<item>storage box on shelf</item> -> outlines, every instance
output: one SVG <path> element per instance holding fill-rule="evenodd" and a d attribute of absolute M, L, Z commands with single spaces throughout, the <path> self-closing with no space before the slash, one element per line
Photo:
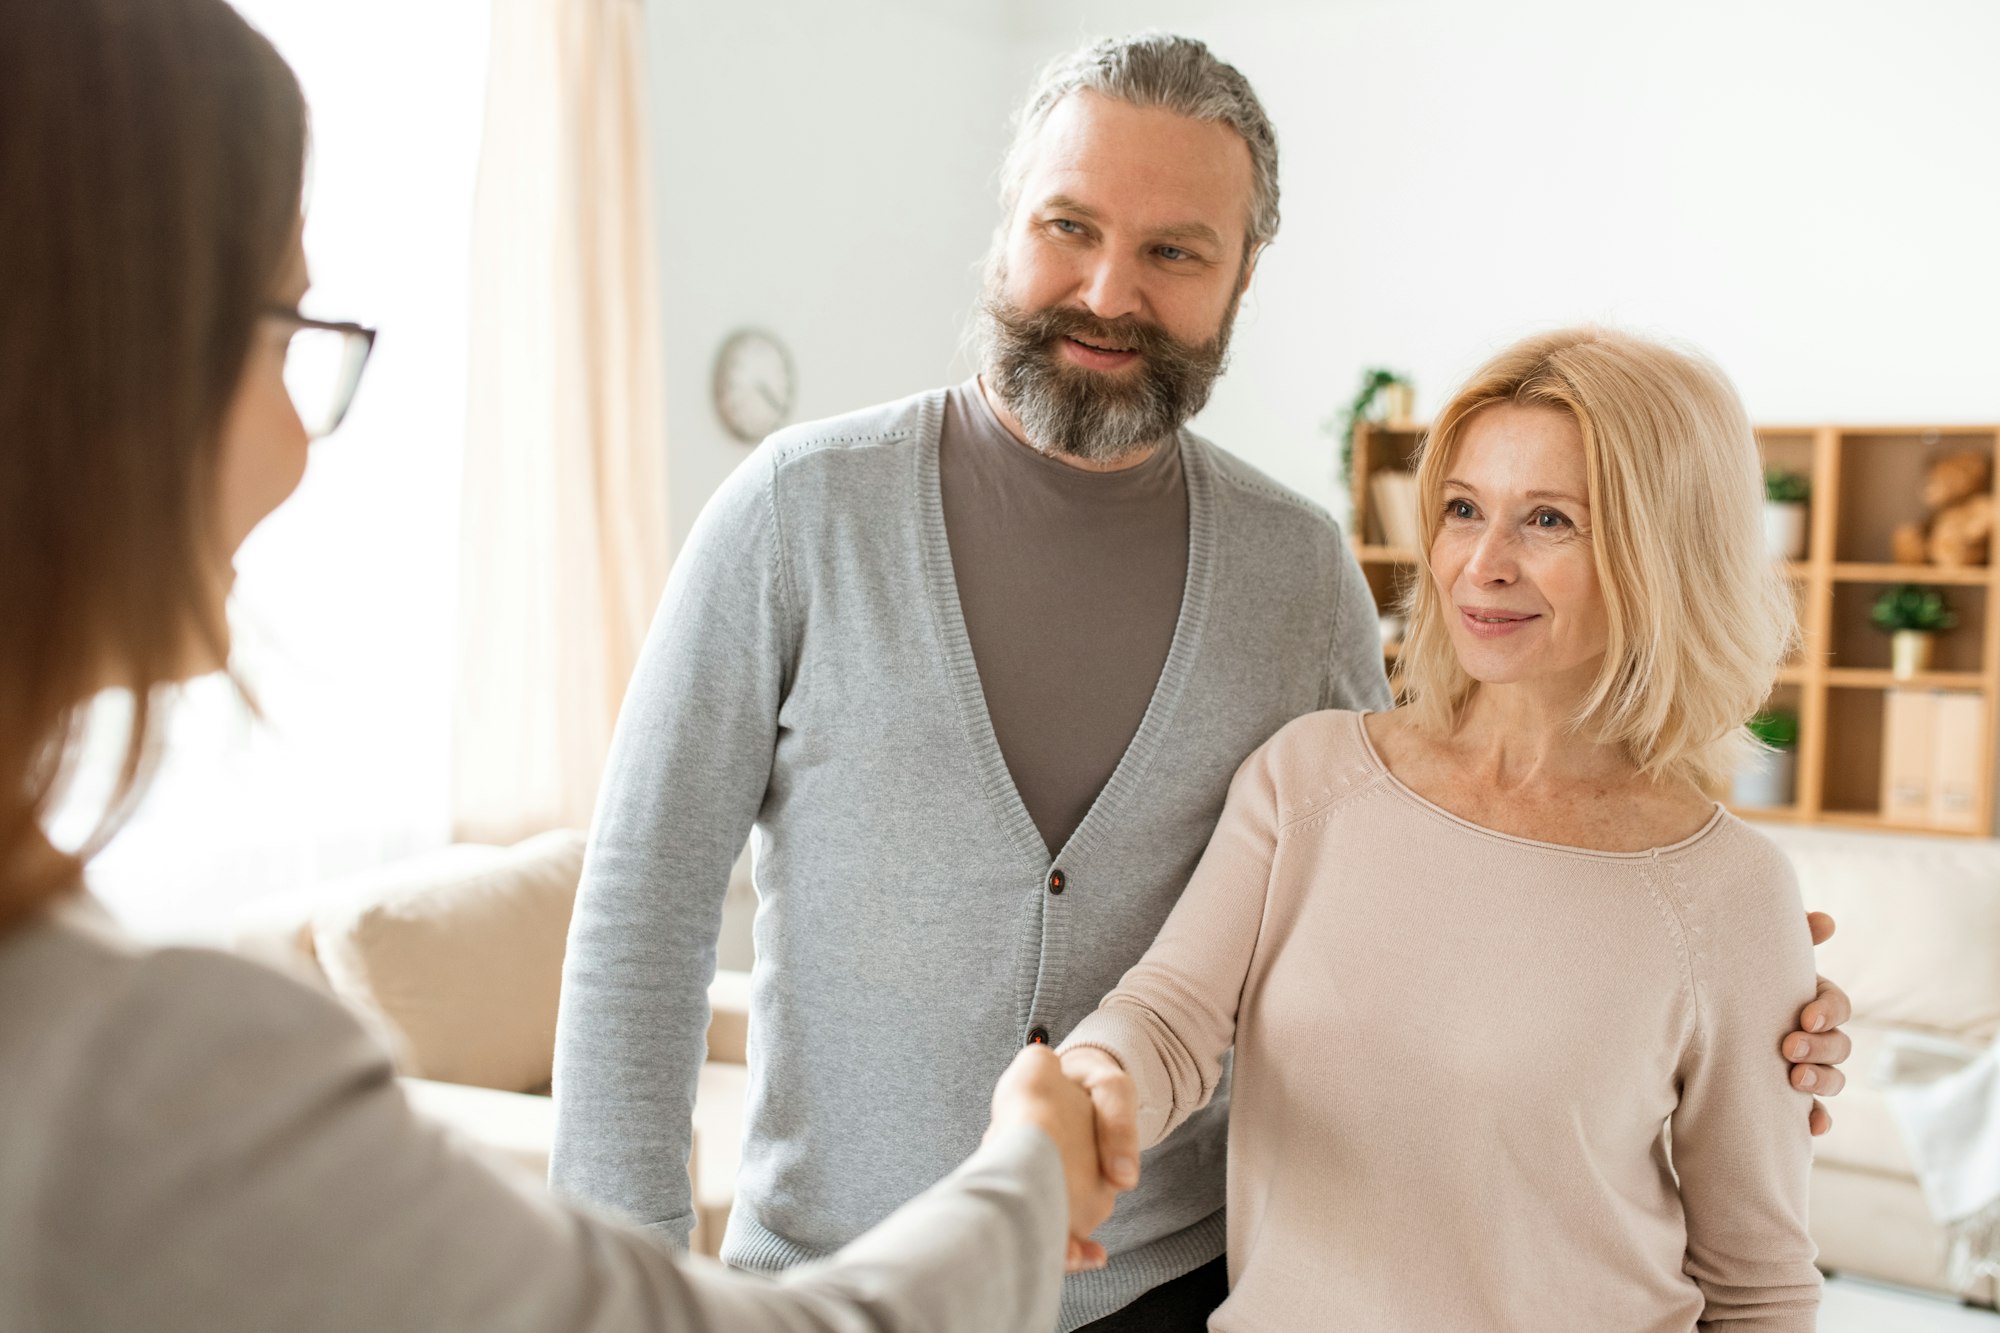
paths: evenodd
<path fill-rule="evenodd" d="M 2000 454 L 2000 426 L 1764 426 L 1756 430 L 1765 465 L 1807 476 L 1811 490 L 1807 557 L 1787 564 L 1786 573 L 1798 596 L 1803 639 L 1800 652 L 1779 674 L 1772 701 L 1797 712 L 1800 732 L 1794 801 L 1787 806 L 1743 809 L 1745 817 L 1856 828 L 1988 835 L 1994 830 L 1995 764 L 2000 758 L 2000 614 L 1988 610 L 2000 593 L 2000 558 L 1972 568 L 1896 562 L 1892 538 L 1897 525 L 1922 517 L 1925 474 L 1936 460 L 1958 453 Z M 1353 546 L 1380 609 L 1392 609 L 1418 566 L 1408 540 L 1392 542 L 1409 524 L 1381 509 L 1408 491 L 1379 483 L 1379 475 L 1413 470 L 1426 427 L 1420 422 L 1359 422 L 1352 445 Z M 1895 678 L 1888 639 L 1870 625 L 1869 610 L 1881 591 L 1905 582 L 1941 587 L 1960 622 L 1939 640 L 1932 668 L 1907 679 Z M 1908 756 L 1906 737 L 1884 738 L 1894 690 L 1943 694 L 1927 732 L 1949 743 L 1924 750 L 1934 769 L 1922 799 L 1895 800 L 1886 777 L 1891 751 Z M 1384 645 L 1393 673 L 1398 645 Z M 1987 483 L 2000 500 L 2000 475 Z M 1912 715 L 1908 699 L 1897 716 Z"/>

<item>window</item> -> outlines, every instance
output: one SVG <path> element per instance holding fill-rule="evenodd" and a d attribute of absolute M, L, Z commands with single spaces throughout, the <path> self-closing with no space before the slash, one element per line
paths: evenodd
<path fill-rule="evenodd" d="M 254 722 L 219 678 L 193 683 L 176 708 L 164 762 L 137 815 L 92 866 L 92 887 L 132 929 L 152 936 L 201 934 L 247 900 L 440 845 L 448 839 L 457 527 L 464 416 L 469 222 L 484 95 L 488 11 L 473 0 L 414 6 L 382 0 L 303 6 L 291 0 L 235 0 L 295 67 L 312 111 L 305 242 L 314 280 L 305 313 L 375 325 L 381 333 L 348 421 L 314 450 L 303 486 L 241 549 L 233 615 L 237 662 L 267 714 Z M 119 741 L 121 700 L 103 701 L 83 776 L 55 823 L 57 841 L 74 840 L 92 824 Z"/>

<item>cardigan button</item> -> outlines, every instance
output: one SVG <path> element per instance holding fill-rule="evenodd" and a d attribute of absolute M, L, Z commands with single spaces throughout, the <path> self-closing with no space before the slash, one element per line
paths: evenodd
<path fill-rule="evenodd" d="M 1038 1025 L 1030 1031 L 1027 1045 L 1047 1045 L 1049 1041 L 1049 1034 L 1046 1028 Z"/>
<path fill-rule="evenodd" d="M 1064 873 L 1059 869 L 1052 869 L 1048 877 L 1048 891 L 1054 895 L 1060 895 L 1064 892 L 1067 882 Z"/>

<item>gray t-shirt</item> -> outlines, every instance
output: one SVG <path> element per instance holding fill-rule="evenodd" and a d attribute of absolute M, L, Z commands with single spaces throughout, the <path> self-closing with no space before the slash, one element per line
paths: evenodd
<path fill-rule="evenodd" d="M 1049 457 L 1016 440 L 994 414 L 975 378 L 948 391 L 939 448 L 942 501 L 958 596 L 993 731 L 1021 800 L 1053 855 L 1060 852 L 1117 766 L 1140 726 L 1172 644 L 1185 586 L 1188 550 L 1187 491 L 1177 442 L 1158 449 L 1143 463 L 1117 472 L 1087 472 Z"/>

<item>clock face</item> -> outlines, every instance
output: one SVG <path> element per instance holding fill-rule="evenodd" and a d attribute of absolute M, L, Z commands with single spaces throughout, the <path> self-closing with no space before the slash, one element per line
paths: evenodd
<path fill-rule="evenodd" d="M 795 403 L 795 380 L 790 355 L 776 337 L 762 330 L 749 329 L 737 331 L 725 340 L 717 356 L 713 389 L 716 413 L 734 437 L 749 444 L 758 442 L 789 419 Z"/>

